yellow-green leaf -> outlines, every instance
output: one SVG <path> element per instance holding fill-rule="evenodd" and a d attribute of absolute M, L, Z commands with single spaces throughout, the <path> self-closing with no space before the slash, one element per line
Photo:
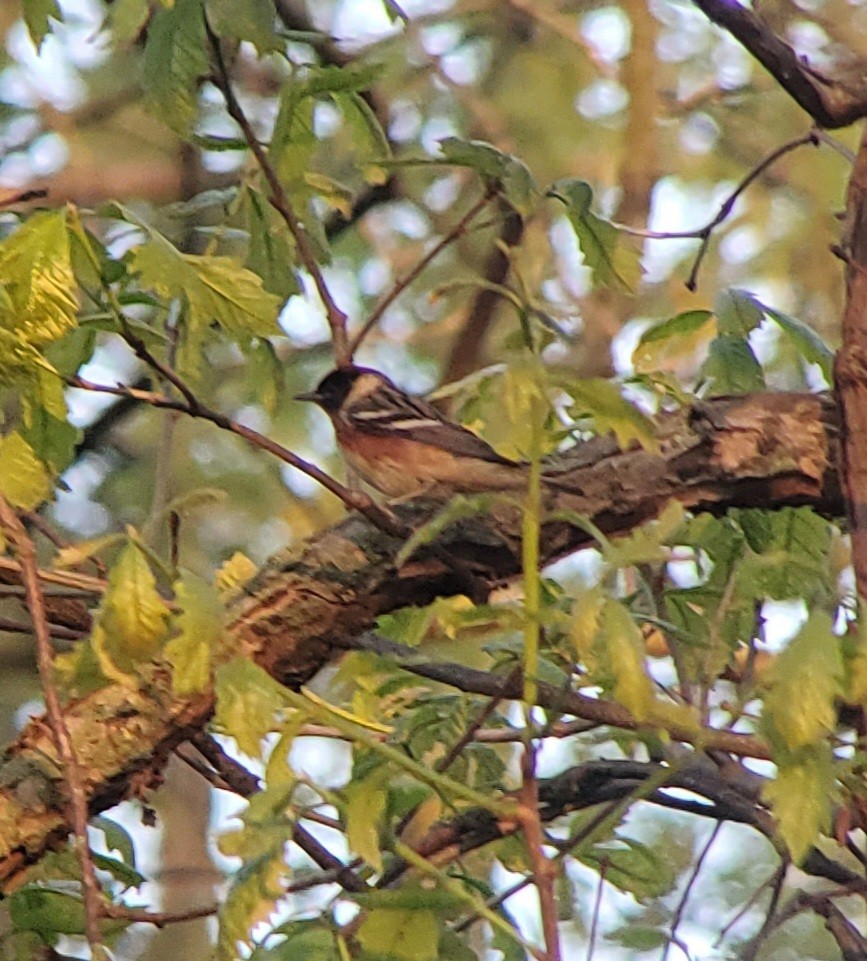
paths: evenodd
<path fill-rule="evenodd" d="M 380 820 L 385 809 L 386 793 L 379 777 L 375 774 L 361 781 L 354 781 L 345 788 L 346 806 L 345 811 L 347 839 L 351 851 L 362 858 L 378 872 L 382 872 L 382 855 L 379 838 Z"/>
<path fill-rule="evenodd" d="M 768 674 L 769 691 L 765 699 L 762 720 L 763 729 L 776 748 L 791 752 L 820 742 L 833 730 L 836 722 L 835 700 L 842 692 L 843 669 L 839 639 L 835 636 L 830 615 L 823 610 L 815 610 L 806 623 L 775 660 Z"/>
<path fill-rule="evenodd" d="M 224 622 L 222 606 L 216 588 L 189 572 L 184 570 L 175 585 L 176 602 L 182 608 L 176 620 L 177 634 L 166 645 L 165 656 L 173 668 L 172 681 L 174 690 L 181 695 L 203 691 L 210 681 L 211 656 L 224 634 Z"/>
<path fill-rule="evenodd" d="M 31 509 L 49 497 L 51 485 L 46 467 L 36 455 L 33 449 L 19 433 L 13 433 L 8 436 L 0 439 L 0 492 L 14 508 Z"/>
<path fill-rule="evenodd" d="M 832 803 L 835 797 L 835 782 L 831 750 L 827 744 L 818 744 L 801 751 L 793 758 L 778 766 L 777 777 L 764 788 L 764 797 L 770 803 L 775 817 L 779 823 L 780 833 L 790 849 L 794 863 L 799 863 L 808 852 L 820 832 L 828 830 L 831 818 Z"/>
<path fill-rule="evenodd" d="M 357 933 L 358 940 L 365 952 L 375 957 L 398 961 L 436 961 L 438 954 L 439 933 L 436 916 L 432 911 L 415 910 L 375 909 L 366 916 Z"/>
<path fill-rule="evenodd" d="M 286 704 L 285 692 L 282 687 L 261 668 L 246 658 L 236 658 L 217 669 L 215 681 L 216 697 L 216 708 L 215 721 L 221 730 L 235 738 L 240 749 L 252 757 L 259 757 L 262 738 L 267 734 L 279 728 L 281 722 L 280 715 Z"/>
<path fill-rule="evenodd" d="M 624 605 L 613 599 L 608 599 L 603 606 L 600 619 L 600 639 L 605 653 L 606 667 L 612 678 L 612 692 L 615 699 L 630 711 L 637 720 L 647 719 L 651 712 L 654 701 L 653 687 L 645 669 L 645 659 L 643 638 L 640 630 Z"/>
<path fill-rule="evenodd" d="M 591 417 L 597 433 L 613 432 L 621 449 L 626 449 L 635 441 L 650 452 L 659 449 L 655 427 L 651 419 L 645 415 L 623 397 L 617 384 L 603 379 L 593 379 L 563 381 L 562 386 L 571 396 L 573 400 L 570 411 L 574 417 Z"/>
<path fill-rule="evenodd" d="M 100 608 L 99 623 L 105 631 L 107 650 L 117 667 L 127 672 L 137 663 L 152 659 L 166 638 L 169 613 L 167 604 L 156 589 L 156 581 L 144 553 L 134 542 L 130 541 L 118 557 L 109 574 L 109 584 Z"/>

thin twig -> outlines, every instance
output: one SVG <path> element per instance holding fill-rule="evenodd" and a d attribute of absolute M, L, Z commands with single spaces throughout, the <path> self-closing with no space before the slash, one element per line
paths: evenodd
<path fill-rule="evenodd" d="M 340 367 L 351 359 L 347 337 L 347 316 L 337 305 L 328 288 L 307 234 L 293 207 L 276 171 L 239 103 L 233 89 L 218 37 L 214 34 L 205 16 L 205 29 L 212 49 L 216 71 L 213 81 L 223 95 L 228 113 L 238 125 L 267 182 L 270 192 L 269 201 L 282 217 L 295 242 L 300 260 L 312 279 L 325 309 L 331 333 L 336 363 Z"/>
<path fill-rule="evenodd" d="M 59 535 L 47 522 L 41 515 L 34 511 L 22 511 L 21 516 L 24 521 L 35 528 L 48 540 L 55 546 L 61 549 L 71 546 L 71 542 Z M 90 556 L 85 560 L 94 566 L 99 576 L 107 577 L 107 567 L 98 557 Z"/>
<path fill-rule="evenodd" d="M 87 636 L 88 632 L 77 630 L 60 625 L 49 624 L 49 632 L 52 637 L 61 640 L 75 641 Z M 34 625 L 9 619 L 4 617 L 0 617 L 0 631 L 29 635 L 34 634 Z"/>
<path fill-rule="evenodd" d="M 598 936 L 598 928 L 603 894 L 608 864 L 607 860 L 603 858 L 600 862 L 597 890 L 594 905 L 588 942 L 587 957 L 587 961 L 592 961 Z"/>
<path fill-rule="evenodd" d="M 712 234 L 730 215 L 735 204 L 740 197 L 758 177 L 784 155 L 802 146 L 810 144 L 817 146 L 822 142 L 828 142 L 816 129 L 811 129 L 808 133 L 786 142 L 771 152 L 744 177 L 721 205 L 716 215 L 703 227 L 687 231 L 677 231 L 667 232 L 635 228 L 620 224 L 616 226 L 625 233 L 647 239 L 700 239 L 701 243 L 686 284 L 687 288 L 692 291 L 696 290 L 698 273 L 707 252 Z"/>
<path fill-rule="evenodd" d="M 319 468 L 262 434 L 208 407 L 193 397 L 192 403 L 170 398 L 156 392 L 141 390 L 122 385 L 114 386 L 98 384 L 73 375 L 64 380 L 70 386 L 93 392 L 133 398 L 158 409 L 175 410 L 207 421 L 242 438 L 252 445 L 268 452 L 315 480 L 336 496 L 349 508 L 360 512 L 377 527 L 394 535 L 405 537 L 408 532 L 389 510 L 379 505 L 364 493 L 353 491 L 338 482 Z"/>
<path fill-rule="evenodd" d="M 348 349 L 348 356 L 352 358 L 366 337 L 391 305 L 417 278 L 438 255 L 466 233 L 471 222 L 485 208 L 496 194 L 489 189 L 460 219 L 415 265 L 403 278 L 396 282 L 375 308 L 352 339 Z"/>
<path fill-rule="evenodd" d="M 6 499 L 0 495 L 0 523 L 6 530 L 20 561 L 28 608 L 33 621 L 36 644 L 37 663 L 50 731 L 60 763 L 67 796 L 68 814 L 74 835 L 74 847 L 80 865 L 85 919 L 85 934 L 94 958 L 101 955 L 102 937 L 99 924 L 103 899 L 90 851 L 88 840 L 88 822 L 89 816 L 84 775 L 80 767 L 63 713 L 53 675 L 53 653 L 43 594 L 38 573 L 35 547 L 24 526 Z"/>
<path fill-rule="evenodd" d="M 723 825 L 723 821 L 718 821 L 714 826 L 709 837 L 696 861 L 682 895 L 675 910 L 668 940 L 663 949 L 660 961 L 666 961 L 672 943 L 678 944 L 676 936 L 678 928 L 685 912 L 689 897 L 704 862 L 719 834 Z"/>
<path fill-rule="evenodd" d="M 179 912 L 154 912 L 149 910 L 133 908 L 117 904 L 103 904 L 101 913 L 103 917 L 133 923 L 148 923 L 160 928 L 170 925 L 212 916 L 219 912 L 219 904 L 191 909 Z"/>

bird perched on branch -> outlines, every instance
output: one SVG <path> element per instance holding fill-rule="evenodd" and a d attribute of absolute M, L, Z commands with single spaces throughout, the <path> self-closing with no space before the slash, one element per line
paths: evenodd
<path fill-rule="evenodd" d="M 347 365 L 330 372 L 313 391 L 297 395 L 296 399 L 315 403 L 327 413 L 334 426 L 338 444 L 347 462 L 369 484 L 392 498 L 408 498 L 416 496 L 447 497 L 457 493 L 525 490 L 528 482 L 527 465 L 504 458 L 472 432 L 445 417 L 427 401 L 404 393 L 388 378 L 373 369 Z"/>

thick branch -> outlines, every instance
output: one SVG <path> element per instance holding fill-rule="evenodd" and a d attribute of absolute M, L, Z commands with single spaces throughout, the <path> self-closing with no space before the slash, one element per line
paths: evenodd
<path fill-rule="evenodd" d="M 769 507 L 807 503 L 828 514 L 840 514 L 842 505 L 837 479 L 836 411 L 830 397 L 804 394 L 762 394 L 747 397 L 718 399 L 661 419 L 659 454 L 638 450 L 620 452 L 608 438 L 584 443 L 559 465 L 558 482 L 578 493 L 552 492 L 546 508 L 583 513 L 607 534 L 623 533 L 657 514 L 673 496 L 690 509 L 721 512 L 730 507 Z M 488 514 L 463 520 L 444 533 L 436 552 L 421 552 L 396 571 L 392 562 L 401 542 L 355 514 L 299 548 L 274 558 L 232 605 L 228 652 L 253 657 L 275 677 L 288 684 L 302 683 L 337 655 L 339 640 L 369 631 L 378 615 L 408 604 L 426 604 L 438 596 L 465 591 L 467 568 L 491 588 L 520 570 L 520 509 L 506 501 Z M 91 813 L 106 809 L 123 798 L 141 795 L 157 782 L 170 750 L 205 726 L 213 709 L 212 692 L 182 699 L 172 693 L 169 672 L 156 666 L 148 682 L 136 688 L 112 685 L 66 705 L 65 718 L 76 750 Z M 59 796 L 60 766 L 45 722 L 35 719 L 9 747 L 0 774 L 0 880 L 9 881 L 22 866 L 65 837 L 66 829 Z M 562 520 L 545 525 L 541 547 L 543 563 L 588 544 L 588 535 Z M 417 524 L 430 515 L 430 507 L 416 502 L 398 509 L 404 523 Z M 458 564 L 449 568 L 441 558 L 453 556 Z"/>
<path fill-rule="evenodd" d="M 768 25 L 751 9 L 734 0 L 693 0 L 694 4 L 711 20 L 726 30 L 746 48 L 771 74 L 785 91 L 810 115 L 818 126 L 831 129 L 847 126 L 865 116 L 867 112 L 867 86 L 862 75 L 853 73 L 845 78 L 830 78 L 809 67 L 787 43 L 774 34 Z"/>

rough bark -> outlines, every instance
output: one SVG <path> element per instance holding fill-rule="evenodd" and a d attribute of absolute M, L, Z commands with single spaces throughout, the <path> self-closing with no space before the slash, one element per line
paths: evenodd
<path fill-rule="evenodd" d="M 674 497 L 691 510 L 725 511 L 729 506 L 770 508 L 805 503 L 831 516 L 843 511 L 837 472 L 838 446 L 835 405 L 829 396 L 779 393 L 716 400 L 661 418 L 658 454 L 638 449 L 621 452 L 605 437 L 579 446 L 559 465 L 558 483 L 576 493 L 559 490 L 549 496 L 548 509 L 583 513 L 608 535 L 620 534 L 655 516 Z M 230 637 L 222 656 L 249 655 L 283 683 L 298 685 L 339 654 L 339 640 L 369 630 L 378 615 L 408 604 L 426 604 L 436 597 L 466 590 L 467 573 L 490 588 L 519 573 L 520 508 L 506 502 L 485 515 L 464 520 L 444 533 L 435 552 L 422 552 L 396 571 L 392 560 L 401 543 L 356 515 L 314 537 L 311 541 L 272 560 L 231 607 Z M 93 814 L 123 799 L 143 794 L 158 784 L 168 753 L 206 724 L 213 710 L 213 692 L 183 698 L 173 695 L 168 670 L 158 665 L 136 688 L 113 685 L 68 704 L 66 718 L 77 752 Z M 60 774 L 47 724 L 37 717 L 6 750 L 0 770 L 0 881 L 10 885 L 21 868 L 65 837 Z M 545 526 L 541 554 L 544 563 L 587 545 L 585 532 L 560 521 Z M 429 516 L 430 505 L 410 504 L 398 509 L 404 521 L 417 524 Z"/>

